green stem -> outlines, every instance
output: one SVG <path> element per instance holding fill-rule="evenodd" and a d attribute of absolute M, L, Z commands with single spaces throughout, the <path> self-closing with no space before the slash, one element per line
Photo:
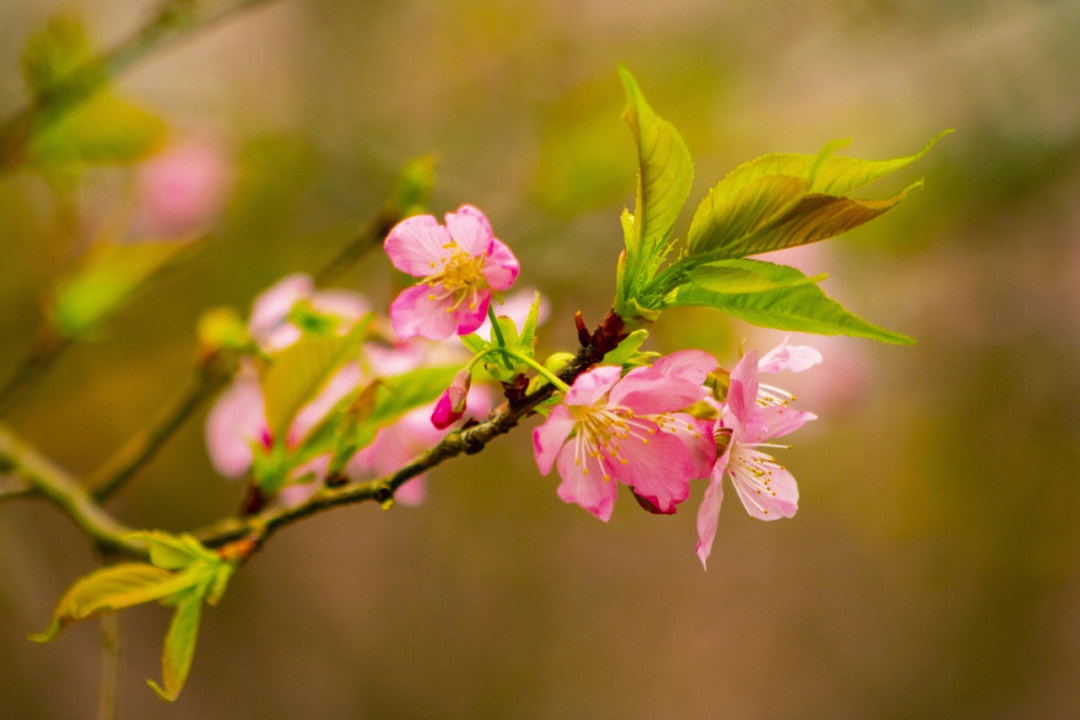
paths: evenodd
<path fill-rule="evenodd" d="M 492 331 L 495 337 L 497 343 L 500 349 L 506 349 L 506 342 L 490 301 L 487 310 L 487 314 L 492 327 Z M 503 361 L 506 368 L 512 372 L 513 368 L 504 355 Z"/>

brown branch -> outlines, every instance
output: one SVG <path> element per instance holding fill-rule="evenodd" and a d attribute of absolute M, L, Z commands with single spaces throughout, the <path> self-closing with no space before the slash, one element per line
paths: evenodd
<path fill-rule="evenodd" d="M 29 488 L 28 495 L 41 497 L 60 508 L 103 552 L 117 552 L 138 557 L 146 557 L 147 552 L 142 543 L 132 541 L 126 537 L 132 530 L 118 522 L 96 503 L 88 491 L 65 471 L 5 427 L 0 425 L 0 467 L 11 475 L 21 479 Z"/>
<path fill-rule="evenodd" d="M 248 517 L 227 519 L 193 532 L 207 546 L 217 547 L 233 541 L 248 540 L 251 553 L 280 528 L 303 518 L 338 506 L 370 500 L 382 502 L 392 499 L 394 492 L 408 480 L 458 455 L 476 453 L 498 436 L 506 433 L 555 393 L 555 386 L 548 384 L 521 399 L 503 404 L 488 421 L 451 432 L 439 444 L 396 472 L 381 478 L 320 489 L 305 502 L 291 507 L 275 507 Z M 592 335 L 588 344 L 580 347 L 576 355 L 559 373 L 559 378 L 569 385 L 581 374 L 597 363 L 625 337 L 622 320 L 610 311 Z"/>

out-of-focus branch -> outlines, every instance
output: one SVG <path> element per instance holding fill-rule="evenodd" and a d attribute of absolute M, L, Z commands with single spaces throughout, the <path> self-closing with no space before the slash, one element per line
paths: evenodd
<path fill-rule="evenodd" d="M 304 502 L 295 506 L 273 508 L 245 518 L 231 518 L 194 532 L 195 536 L 213 548 L 235 540 L 249 540 L 251 552 L 280 528 L 300 519 L 337 506 L 372 500 L 383 502 L 390 500 L 397 488 L 410 479 L 457 455 L 477 453 L 498 436 L 506 433 L 555 393 L 556 388 L 549 383 L 532 393 L 505 402 L 488 421 L 451 432 L 439 444 L 396 472 L 381 478 L 321 489 Z M 625 337 L 621 320 L 613 312 L 608 314 L 586 344 L 582 345 L 575 356 L 559 373 L 559 378 L 568 384 L 599 361 Z"/>
<path fill-rule="evenodd" d="M 137 557 L 146 557 L 147 551 L 142 544 L 125 538 L 131 529 L 116 521 L 96 503 L 88 491 L 66 472 L 4 426 L 0 425 L 0 471 L 19 479 L 25 484 L 26 491 L 13 494 L 17 496 L 34 495 L 49 501 L 60 509 L 103 551 L 113 551 Z"/>
<path fill-rule="evenodd" d="M 103 501 L 115 492 L 156 454 L 163 445 L 203 402 L 231 379 L 235 370 L 234 364 L 225 365 L 221 362 L 213 362 L 198 368 L 195 377 L 163 406 L 146 426 L 138 431 L 105 462 L 88 477 L 86 484 L 90 489 L 90 494 L 96 501 Z"/>
<path fill-rule="evenodd" d="M 104 84 L 141 59 L 210 28 L 237 12 L 266 3 L 272 0 L 164 0 L 151 20 L 113 48 L 90 61 L 80 69 L 75 71 L 45 95 L 36 99 L 0 123 L 0 167 L 19 164 L 23 157 L 32 129 L 40 116 L 61 114 L 88 98 Z"/>

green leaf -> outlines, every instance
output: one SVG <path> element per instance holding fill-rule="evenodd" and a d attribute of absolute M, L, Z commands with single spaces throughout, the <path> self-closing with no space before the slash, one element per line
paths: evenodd
<path fill-rule="evenodd" d="M 41 98 L 66 82 L 78 71 L 83 70 L 92 59 L 92 52 L 81 20 L 75 17 L 61 15 L 50 18 L 45 27 L 31 35 L 24 47 L 21 60 L 22 72 L 27 85 L 36 98 Z"/>
<path fill-rule="evenodd" d="M 54 289 L 50 317 L 53 327 L 61 337 L 87 339 L 91 331 L 114 315 L 153 275 L 175 260 L 191 244 L 184 242 L 146 242 L 129 244 L 104 243 L 93 248 L 84 259 L 79 269 Z"/>
<path fill-rule="evenodd" d="M 693 218 L 688 237 L 689 248 L 692 254 L 700 254 L 729 246 L 742 237 L 753 234 L 781 217 L 795 206 L 805 195 L 808 185 L 805 180 L 787 175 L 766 175 L 734 190 L 725 187 L 723 183 L 713 188 L 699 206 Z"/>
<path fill-rule="evenodd" d="M 459 364 L 446 366 L 422 367 L 400 375 L 382 379 L 368 422 L 381 426 L 387 424 L 406 412 L 438 398 L 449 385 L 460 368 Z"/>
<path fill-rule="evenodd" d="M 49 628 L 42 633 L 30 636 L 31 641 L 44 642 L 52 639 L 65 627 L 73 622 L 111 611 L 165 598 L 189 586 L 193 579 L 189 576 L 179 576 L 165 569 L 146 563 L 126 563 L 111 566 L 97 570 L 78 580 L 66 591 L 55 608 Z"/>
<path fill-rule="evenodd" d="M 33 129 L 29 147 L 29 154 L 32 161 L 44 167 L 61 166 L 77 163 L 97 164 L 108 163 L 127 164 L 138 160 L 157 150 L 165 138 L 166 126 L 160 119 L 136 106 L 116 98 L 105 91 L 100 91 L 79 104 L 47 116 Z"/>
<path fill-rule="evenodd" d="M 287 348 L 271 356 L 271 362 L 261 378 L 265 401 L 267 422 L 274 437 L 282 437 L 298 411 L 308 402 L 313 399 L 325 384 L 341 366 L 354 355 L 363 338 L 367 322 L 363 322 L 346 336 L 307 335 Z"/>
<path fill-rule="evenodd" d="M 632 357 L 637 353 L 639 349 L 648 337 L 648 331 L 644 329 L 639 329 L 632 332 L 625 338 L 621 341 L 617 347 L 606 354 L 600 364 L 605 365 L 623 365 L 629 362 Z"/>
<path fill-rule="evenodd" d="M 218 555 L 205 547 L 194 537 L 186 533 L 176 536 L 160 531 L 141 531 L 127 534 L 125 537 L 132 540 L 145 542 L 148 547 L 152 564 L 167 570 L 176 570 L 186 568 L 197 563 L 221 563 Z"/>
<path fill-rule="evenodd" d="M 623 114 L 637 143 L 639 171 L 634 216 L 626 242 L 627 254 L 628 289 L 632 292 L 640 275 L 650 276 L 660 262 L 666 250 L 665 242 L 670 235 L 679 213 L 689 193 L 693 178 L 693 164 L 687 147 L 679 134 L 670 123 L 656 116 L 645 100 L 634 78 L 626 68 L 620 65 L 619 71 L 627 96 L 627 104 Z"/>
<path fill-rule="evenodd" d="M 717 293 L 690 283 L 681 287 L 667 299 L 667 306 L 704 306 L 716 308 L 752 324 L 779 329 L 827 335 L 845 335 L 870 338 L 889 343 L 908 344 L 915 342 L 912 338 L 882 329 L 857 317 L 830 298 L 808 278 L 795 268 L 747 259 L 726 261 L 734 267 L 744 269 L 779 285 L 776 289 L 747 293 Z"/>
<path fill-rule="evenodd" d="M 183 687 L 191 667 L 196 641 L 202 606 L 204 587 L 190 589 L 178 604 L 171 621 L 165 638 L 162 656 L 163 676 L 163 687 L 151 680 L 146 681 L 158 696 L 167 701 L 175 701 Z"/>
<path fill-rule="evenodd" d="M 700 288 L 715 293 L 730 294 L 758 293 L 778 288 L 819 282 L 825 278 L 824 274 L 810 278 L 803 276 L 793 276 L 781 279 L 769 274 L 765 274 L 753 265 L 748 266 L 739 260 L 720 260 L 695 266 L 688 274 L 689 281 Z"/>
<path fill-rule="evenodd" d="M 695 213 L 688 239 L 691 256 L 706 254 L 716 258 L 737 257 L 823 240 L 861 225 L 888 210 L 922 184 L 917 182 L 887 201 L 854 200 L 841 195 L 906 166 L 923 156 L 946 131 L 930 141 L 924 149 L 912 156 L 886 161 L 870 161 L 847 157 L 835 157 L 832 153 L 843 141 L 829 143 L 816 155 L 777 154 L 761 157 L 738 167 L 712 189 Z"/>

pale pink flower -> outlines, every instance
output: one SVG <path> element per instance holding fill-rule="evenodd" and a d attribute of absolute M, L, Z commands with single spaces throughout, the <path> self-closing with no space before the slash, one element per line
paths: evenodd
<path fill-rule="evenodd" d="M 136 182 L 140 208 L 144 217 L 145 232 L 152 235 L 178 236 L 197 230 L 215 219 L 222 207 L 234 174 L 221 148 L 213 143 L 187 141 L 164 150 L 146 161 L 139 169 Z"/>
<path fill-rule="evenodd" d="M 399 469 L 425 451 L 435 446 L 448 432 L 434 428 L 430 420 L 434 405 L 430 404 L 406 413 L 392 424 L 380 429 L 371 443 L 356 453 L 346 466 L 345 473 L 352 479 L 386 475 Z M 421 474 L 404 483 L 395 491 L 394 496 L 397 501 L 410 506 L 420 504 L 426 497 L 426 477 Z M 478 419 L 487 415 L 492 405 L 492 397 L 489 388 L 481 386 L 472 391 L 472 405 L 467 413 Z"/>
<path fill-rule="evenodd" d="M 248 332 L 263 351 L 269 353 L 284 349 L 299 340 L 304 332 L 289 320 L 289 314 L 297 303 L 306 301 L 315 312 L 340 320 L 338 332 L 345 334 L 370 311 L 370 305 L 362 295 L 349 291 L 333 289 L 316 291 L 311 277 L 305 274 L 294 274 L 285 277 L 256 297 L 253 303 L 248 325 Z"/>
<path fill-rule="evenodd" d="M 440 225 L 433 215 L 413 216 L 397 224 L 388 234 L 384 246 L 391 261 L 396 268 L 423 281 L 399 294 L 390 307 L 390 316 L 395 332 L 404 339 L 416 336 L 437 339 L 473 333 L 483 322 L 493 291 L 506 290 L 512 285 L 519 271 L 518 261 L 508 247 L 494 236 L 487 218 L 476 208 L 464 204 L 455 212 L 445 214 L 446 225 Z"/>
<path fill-rule="evenodd" d="M 617 492 L 616 480 L 631 487 L 635 494 L 658 512 L 669 513 L 689 495 L 689 480 L 701 475 L 701 467 L 710 465 L 715 448 L 711 435 L 711 423 L 699 424 L 678 412 L 706 397 L 703 379 L 717 365 L 714 359 L 701 351 L 684 351 L 660 360 L 653 367 L 636 369 L 621 379 L 621 368 L 602 366 L 579 375 L 562 402 L 534 432 L 534 453 L 541 474 L 547 474 L 555 464 L 563 481 L 556 492 L 563 501 L 577 504 L 606 522 L 610 517 Z"/>
<path fill-rule="evenodd" d="M 747 512 L 762 521 L 794 516 L 798 503 L 798 487 L 792 475 L 758 447 L 771 447 L 768 441 L 791 432 L 817 417 L 812 413 L 794 410 L 788 406 L 790 395 L 778 388 L 759 384 L 758 373 L 785 370 L 800 371 L 820 362 L 820 353 L 806 346 L 788 346 L 786 338 L 781 345 L 768 353 L 759 363 L 756 351 L 750 351 L 736 365 L 731 374 L 727 402 L 722 411 L 722 422 L 717 427 L 717 437 L 727 442 L 725 452 L 715 461 L 697 517 L 698 541 L 696 551 L 704 566 L 711 551 L 723 496 L 722 481 L 725 475 L 729 477 Z"/>

